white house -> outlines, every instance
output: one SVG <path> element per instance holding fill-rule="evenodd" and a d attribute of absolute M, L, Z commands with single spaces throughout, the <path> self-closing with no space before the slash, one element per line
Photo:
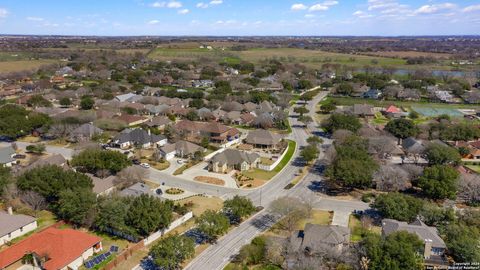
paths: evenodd
<path fill-rule="evenodd" d="M 16 238 L 21 236 L 34 230 L 37 228 L 37 222 L 35 218 L 30 216 L 20 214 L 14 215 L 12 211 L 12 208 L 8 208 L 8 212 L 0 211 L 0 246 L 11 241 Z"/>

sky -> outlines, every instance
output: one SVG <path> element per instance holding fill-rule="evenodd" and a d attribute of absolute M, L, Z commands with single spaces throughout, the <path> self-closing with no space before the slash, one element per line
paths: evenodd
<path fill-rule="evenodd" d="M 324 0 L 320 1 L 304 0 L 116 0 L 0 0 L 0 34 L 63 35 L 134 36 L 144 35 L 173 36 L 191 35 L 202 36 L 208 35 L 212 36 L 287 35 L 342 36 L 346 35 L 361 36 L 437 35 L 480 35 L 480 0 L 460 0 L 456 1 L 428 0 Z"/>

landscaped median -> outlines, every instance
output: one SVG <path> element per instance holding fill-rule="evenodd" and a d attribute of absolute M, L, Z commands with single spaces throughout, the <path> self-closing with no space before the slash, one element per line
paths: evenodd
<path fill-rule="evenodd" d="M 254 169 L 249 171 L 243 172 L 242 173 L 244 176 L 249 177 L 254 179 L 258 179 L 267 181 L 271 179 L 283 169 L 290 161 L 295 151 L 296 147 L 296 142 L 294 141 L 288 140 L 288 148 L 286 153 L 277 166 L 271 171 L 267 171 L 259 169 Z"/>

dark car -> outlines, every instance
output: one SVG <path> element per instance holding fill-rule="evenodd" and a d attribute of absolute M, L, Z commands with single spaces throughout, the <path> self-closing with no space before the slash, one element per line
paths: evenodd
<path fill-rule="evenodd" d="M 26 155 L 21 154 L 17 154 L 13 156 L 13 158 L 18 159 L 25 159 L 26 157 Z"/>
<path fill-rule="evenodd" d="M 132 162 L 134 165 L 140 165 L 141 164 L 140 160 L 136 159 L 133 159 Z"/>

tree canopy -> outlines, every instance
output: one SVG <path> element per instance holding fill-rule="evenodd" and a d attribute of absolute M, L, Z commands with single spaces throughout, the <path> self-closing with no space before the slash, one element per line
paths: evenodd
<path fill-rule="evenodd" d="M 173 235 L 162 239 L 152 247 L 149 253 L 152 257 L 155 264 L 157 266 L 161 269 L 179 269 L 181 264 L 187 259 L 193 257 L 195 250 L 195 243 L 193 239 L 189 237 L 182 235 Z"/>
<path fill-rule="evenodd" d="M 131 161 L 128 160 L 126 156 L 121 153 L 116 151 L 97 149 L 87 149 L 81 152 L 73 157 L 71 162 L 72 166 L 78 167 L 82 167 L 84 170 L 94 174 L 98 173 L 100 171 L 107 170 L 111 173 L 114 174 L 127 167 L 131 165 Z"/>
<path fill-rule="evenodd" d="M 418 185 L 429 198 L 436 199 L 455 199 L 458 187 L 458 182 L 459 174 L 454 168 L 444 165 L 436 165 L 425 169 L 423 175 L 419 178 Z"/>
<path fill-rule="evenodd" d="M 389 218 L 408 222 L 413 221 L 421 210 L 423 206 L 423 201 L 408 195 L 406 195 L 399 193 L 389 193 L 385 194 L 382 194 L 377 197 L 372 205 L 372 207 L 379 211 L 384 218 Z"/>
<path fill-rule="evenodd" d="M 451 164 L 456 165 L 461 161 L 461 157 L 459 153 L 455 148 L 437 143 L 430 143 L 427 147 L 425 151 L 426 158 L 430 165 L 438 165 Z"/>
<path fill-rule="evenodd" d="M 253 213 L 254 213 L 256 209 L 252 202 L 249 198 L 243 197 L 237 195 L 231 199 L 225 201 L 224 204 L 223 211 L 229 216 L 232 223 L 240 223 L 243 218 L 249 216 Z"/>
<path fill-rule="evenodd" d="M 172 221 L 173 203 L 170 201 L 163 202 L 157 198 L 143 194 L 134 198 L 127 213 L 125 223 L 130 226 L 136 229 L 139 234 L 143 236 L 147 236 L 152 233 L 158 230 L 167 228 Z"/>
<path fill-rule="evenodd" d="M 82 225 L 91 223 L 86 219 L 94 217 L 93 212 L 96 204 L 96 194 L 92 192 L 92 190 L 88 188 L 77 188 L 75 189 L 67 189 L 60 192 L 59 197 L 58 205 L 55 211 L 59 217 L 63 219 L 71 222 L 78 225 Z"/>
<path fill-rule="evenodd" d="M 47 115 L 39 113 L 30 112 L 19 106 L 8 104 L 0 107 L 0 136 L 5 136 L 11 138 L 15 138 L 26 135 L 35 129 L 49 124 L 51 120 Z"/>
<path fill-rule="evenodd" d="M 403 139 L 414 136 L 418 133 L 418 129 L 414 122 L 408 119 L 407 119 L 399 118 L 401 119 L 396 119 L 389 121 L 385 127 L 385 129 L 396 137 L 399 138 Z"/>
<path fill-rule="evenodd" d="M 327 132 L 332 133 L 337 130 L 342 129 L 348 130 L 355 133 L 356 132 L 360 129 L 362 125 L 357 117 L 353 115 L 334 113 L 322 124 L 322 126 Z"/>
<path fill-rule="evenodd" d="M 222 213 L 218 213 L 212 210 L 206 210 L 201 216 L 197 217 L 195 221 L 197 226 L 198 230 L 202 233 L 207 237 L 209 242 L 215 242 L 217 238 L 225 233 L 228 229 L 230 225 L 229 219 Z"/>

